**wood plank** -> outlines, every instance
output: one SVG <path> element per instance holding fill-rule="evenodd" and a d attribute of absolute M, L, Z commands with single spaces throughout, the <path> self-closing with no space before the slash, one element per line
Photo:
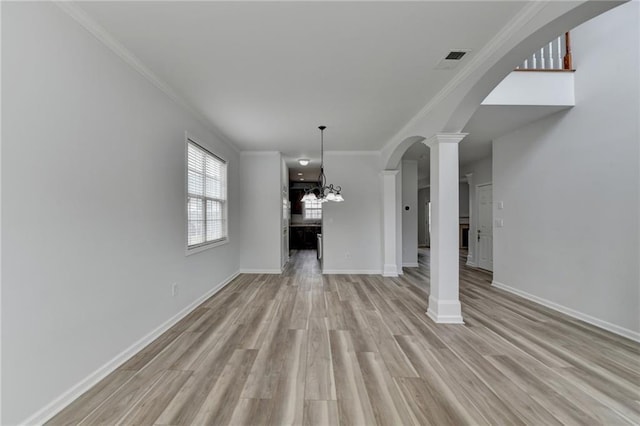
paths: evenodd
<path fill-rule="evenodd" d="M 257 355 L 257 350 L 251 350 L 237 349 L 232 355 L 217 381 L 207 396 L 199 411 L 194 417 L 193 424 L 228 424 L 238 402 L 243 388 Z"/>
<path fill-rule="evenodd" d="M 296 289 L 292 287 L 288 287 L 282 293 L 280 303 L 268 330 L 242 394 L 242 398 L 267 399 L 272 399 L 277 384 L 279 380 L 281 370 L 287 355 L 287 345 L 288 333 L 291 315 L 295 301 Z"/>
<path fill-rule="evenodd" d="M 384 362 L 379 354 L 367 352 L 358 352 L 357 356 L 367 392 L 374 414 L 377 424 L 387 424 L 391 425 L 410 424 L 411 422 L 408 410 L 393 380 L 386 369 Z"/>
<path fill-rule="evenodd" d="M 116 424 L 126 413 L 129 409 L 140 401 L 162 376 L 163 372 L 181 356 L 200 335 L 199 333 L 184 332 L 139 371 L 134 376 L 134 377 L 119 388 L 101 405 L 83 420 L 80 424 Z"/>
<path fill-rule="evenodd" d="M 121 419 L 119 423 L 129 425 L 144 425 L 153 424 L 186 381 L 193 373 L 190 371 L 165 370 L 159 378 L 144 396 L 144 398 L 140 399 L 125 416 Z"/>
<path fill-rule="evenodd" d="M 640 345 L 491 286 L 492 274 L 467 267 L 461 254 L 460 295 L 465 325 L 436 325 L 426 315 L 430 274 L 427 250 L 419 249 L 419 268 L 407 268 L 403 276 L 395 278 L 354 275 L 321 275 L 314 251 L 296 251 L 282 275 L 242 274 L 58 414 L 47 424 L 151 424 L 166 425 L 217 424 L 252 425 L 283 424 L 362 425 L 385 424 L 481 424 L 640 424 Z"/>
<path fill-rule="evenodd" d="M 418 374 L 398 345 L 394 337 L 385 325 L 377 311 L 364 311 L 362 313 L 366 319 L 368 325 L 379 352 L 388 370 L 392 377 L 418 377 Z"/>
<path fill-rule="evenodd" d="M 331 359 L 331 350 L 327 322 L 327 318 L 320 318 L 312 317 L 309 322 L 306 372 L 305 389 L 305 400 L 336 400 L 336 394 L 333 367 Z"/>
<path fill-rule="evenodd" d="M 431 425 L 435 426 L 446 425 L 457 425 L 468 424 L 456 409 L 455 405 L 451 404 L 447 398 L 426 380 L 419 378 L 408 378 L 400 377 L 395 380 L 403 396 L 405 401 L 411 412 L 415 424 L 422 425 Z"/>
<path fill-rule="evenodd" d="M 340 423 L 347 425 L 367 425 L 374 424 L 375 419 L 369 398 L 367 394 L 359 364 L 354 351 L 349 331 L 339 330 L 330 330 L 330 337 L 333 367 L 336 381 L 336 390 Z"/>
<path fill-rule="evenodd" d="M 319 426 L 338 425 L 339 421 L 337 405 L 337 401 L 306 400 L 304 407 L 304 411 L 303 426 Z"/>
<path fill-rule="evenodd" d="M 212 346 L 205 349 L 193 363 L 194 372 L 167 407 L 159 418 L 157 423 L 176 425 L 191 424 L 195 415 L 204 403 L 205 399 L 215 384 L 226 365 L 236 349 L 238 341 L 241 337 L 245 325 L 235 325 L 228 330 L 226 335 Z"/>
<path fill-rule="evenodd" d="M 72 425 L 78 423 L 87 416 L 99 406 L 112 394 L 118 390 L 121 386 L 132 378 L 136 371 L 129 370 L 117 370 L 103 379 L 97 384 L 83 394 L 72 404 L 63 410 L 46 423 L 46 425 Z"/>
<path fill-rule="evenodd" d="M 251 399 L 241 398 L 237 404 L 230 420 L 229 425 L 234 426 L 245 426 L 249 425 L 256 426 L 264 426 L 268 425 L 270 415 L 270 411 L 272 408 L 271 400 L 267 399 Z"/>
<path fill-rule="evenodd" d="M 288 330 L 286 346 L 288 350 L 285 362 L 281 371 L 278 383 L 271 401 L 272 405 L 269 424 L 274 425 L 297 425 L 301 424 L 303 420 L 304 398 L 306 367 L 306 361 L 307 335 L 305 330 Z"/>

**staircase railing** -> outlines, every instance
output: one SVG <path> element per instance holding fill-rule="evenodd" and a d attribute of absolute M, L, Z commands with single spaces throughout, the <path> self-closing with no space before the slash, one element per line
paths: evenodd
<path fill-rule="evenodd" d="M 516 71 L 575 71 L 573 67 L 571 49 L 570 33 L 566 32 L 563 36 L 561 36 L 544 46 L 538 51 L 534 52 L 531 56 L 524 60 L 522 64 L 516 68 Z"/>

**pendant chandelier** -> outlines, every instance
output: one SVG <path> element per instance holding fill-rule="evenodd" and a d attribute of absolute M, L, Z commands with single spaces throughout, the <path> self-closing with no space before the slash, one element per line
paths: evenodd
<path fill-rule="evenodd" d="M 305 195 L 301 198 L 303 202 L 307 202 L 318 201 L 323 203 L 328 201 L 341 202 L 344 200 L 341 194 L 341 187 L 332 184 L 326 185 L 326 177 L 323 168 L 323 136 L 326 126 L 319 126 L 321 133 L 321 162 L 320 173 L 317 181 L 316 186 L 305 191 Z"/>

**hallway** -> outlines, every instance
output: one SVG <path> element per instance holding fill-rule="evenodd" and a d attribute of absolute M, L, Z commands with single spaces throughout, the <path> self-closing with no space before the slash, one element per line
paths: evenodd
<path fill-rule="evenodd" d="M 460 261 L 460 289 L 465 325 L 436 325 L 426 316 L 429 269 L 428 250 L 419 251 L 419 268 L 406 268 L 401 278 L 358 275 L 320 275 L 315 251 L 296 251 L 282 275 L 243 274 L 64 410 L 47 424 L 181 424 L 250 425 L 317 424 L 393 425 L 406 424 L 630 424 L 640 422 L 638 344 L 491 287 L 491 274 L 467 267 Z"/>

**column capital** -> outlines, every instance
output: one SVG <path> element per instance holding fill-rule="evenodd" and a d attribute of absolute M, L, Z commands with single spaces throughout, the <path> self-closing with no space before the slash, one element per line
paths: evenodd
<path fill-rule="evenodd" d="M 382 170 L 380 173 L 381 176 L 394 176 L 398 174 L 399 172 L 399 170 Z"/>
<path fill-rule="evenodd" d="M 422 142 L 429 147 L 440 144 L 447 143 L 452 143 L 456 144 L 463 140 L 462 139 L 468 135 L 468 133 L 436 133 Z"/>

